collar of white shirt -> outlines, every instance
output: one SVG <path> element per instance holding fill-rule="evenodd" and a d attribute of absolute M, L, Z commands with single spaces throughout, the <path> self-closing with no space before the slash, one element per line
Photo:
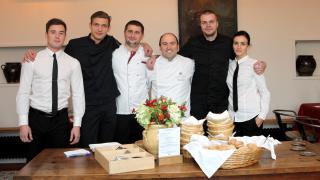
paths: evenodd
<path fill-rule="evenodd" d="M 249 56 L 247 55 L 242 58 L 240 59 L 235 58 L 238 62 L 238 64 L 240 64 L 248 60 Z"/>
<path fill-rule="evenodd" d="M 47 47 L 46 50 L 46 51 L 49 55 L 50 56 L 52 57 L 54 53 L 55 55 L 56 53 L 57 61 L 62 54 L 63 54 L 63 50 L 62 49 L 56 52 L 54 52 Z"/>

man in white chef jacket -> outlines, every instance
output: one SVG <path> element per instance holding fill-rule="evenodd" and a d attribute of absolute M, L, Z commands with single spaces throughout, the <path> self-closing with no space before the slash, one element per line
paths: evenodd
<path fill-rule="evenodd" d="M 144 27 L 142 23 L 135 20 L 130 20 L 125 26 L 124 32 L 125 44 L 123 44 L 113 52 L 112 62 L 112 66 L 117 85 L 118 88 L 121 94 L 116 98 L 117 113 L 117 118 L 115 134 L 115 141 L 116 141 L 122 144 L 133 143 L 138 140 L 142 139 L 142 134 L 143 128 L 138 124 L 132 111 L 136 108 L 148 98 L 148 94 L 146 62 L 149 57 L 146 57 L 141 43 L 144 33 Z"/>
<path fill-rule="evenodd" d="M 171 99 L 175 102 L 180 105 L 185 103 L 187 110 L 185 113 L 186 117 L 190 116 L 190 102 L 191 84 L 195 66 L 193 60 L 183 56 L 176 54 L 179 50 L 179 46 L 178 39 L 173 33 L 164 33 L 160 38 L 159 43 L 161 54 L 157 59 L 153 70 L 148 71 L 149 84 L 151 85 L 151 94 L 152 98 L 159 98 L 160 96 L 164 96 Z"/>

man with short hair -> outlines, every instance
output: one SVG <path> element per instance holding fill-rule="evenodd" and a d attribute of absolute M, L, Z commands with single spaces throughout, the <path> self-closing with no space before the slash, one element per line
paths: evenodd
<path fill-rule="evenodd" d="M 171 99 L 175 102 L 180 105 L 186 103 L 187 110 L 185 114 L 187 118 L 190 114 L 190 100 L 191 84 L 194 71 L 194 61 L 190 59 L 177 54 L 179 50 L 179 45 L 177 37 L 172 33 L 164 33 L 160 38 L 159 43 L 161 54 L 157 59 L 154 66 L 154 70 L 148 72 L 148 77 L 151 84 L 151 96 L 154 98 L 158 98 L 164 96 Z"/>
<path fill-rule="evenodd" d="M 79 60 L 81 65 L 84 83 L 86 103 L 86 108 L 82 123 L 81 131 L 80 146 L 83 147 L 88 147 L 88 144 L 108 142 L 114 141 L 114 135 L 116 123 L 116 105 L 115 100 L 119 93 L 112 68 L 112 52 L 119 47 L 120 44 L 114 37 L 107 34 L 110 27 L 111 19 L 109 15 L 102 11 L 97 11 L 91 15 L 89 27 L 91 32 L 88 36 L 70 40 L 64 51 L 71 56 Z"/>
<path fill-rule="evenodd" d="M 85 110 L 85 105 L 83 81 L 80 64 L 77 60 L 63 52 L 63 45 L 66 35 L 66 25 L 62 20 L 54 18 L 47 22 L 46 27 L 47 48 L 39 52 L 32 63 L 23 63 L 19 88 L 16 99 L 17 103 L 17 112 L 19 116 L 20 135 L 20 139 L 27 144 L 27 160 L 29 161 L 40 152 L 43 148 L 62 148 L 68 146 L 68 140 L 71 144 L 75 144 L 79 141 L 81 121 Z M 74 123 L 70 134 L 69 127 L 68 112 L 67 110 L 70 93 L 72 94 L 74 113 Z"/>
<path fill-rule="evenodd" d="M 117 109 L 117 121 L 116 126 L 115 141 L 116 141 L 122 144 L 134 143 L 136 141 L 142 139 L 142 134 L 143 128 L 138 124 L 134 114 L 133 113 L 134 109 L 136 108 L 148 98 L 148 94 L 147 77 L 146 68 L 145 64 L 148 58 L 144 54 L 143 48 L 140 43 L 143 38 L 144 34 L 144 27 L 142 23 L 136 20 L 130 20 L 125 26 L 124 31 L 125 43 L 113 52 L 112 65 L 117 84 L 120 94 L 116 99 Z"/>

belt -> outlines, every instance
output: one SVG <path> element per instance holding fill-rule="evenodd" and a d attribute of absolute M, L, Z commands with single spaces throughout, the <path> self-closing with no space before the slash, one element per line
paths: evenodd
<path fill-rule="evenodd" d="M 65 111 L 67 111 L 67 108 L 64 108 L 56 112 L 58 113 L 54 114 L 53 114 L 42 111 L 34 108 L 30 107 L 29 112 L 31 112 L 39 114 L 45 117 L 52 118 L 58 116 Z"/>

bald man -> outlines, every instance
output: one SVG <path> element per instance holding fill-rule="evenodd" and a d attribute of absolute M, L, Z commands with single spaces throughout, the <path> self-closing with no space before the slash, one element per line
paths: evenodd
<path fill-rule="evenodd" d="M 151 98 L 158 98 L 161 96 L 165 96 L 171 99 L 177 103 L 182 104 L 186 103 L 187 110 L 185 114 L 187 118 L 190 115 L 190 102 L 191 84 L 194 71 L 194 60 L 190 59 L 177 54 L 179 50 L 179 45 L 177 37 L 172 33 L 165 33 L 160 37 L 159 44 L 161 55 L 157 59 L 153 71 L 148 71 L 149 82 L 151 85 Z"/>

